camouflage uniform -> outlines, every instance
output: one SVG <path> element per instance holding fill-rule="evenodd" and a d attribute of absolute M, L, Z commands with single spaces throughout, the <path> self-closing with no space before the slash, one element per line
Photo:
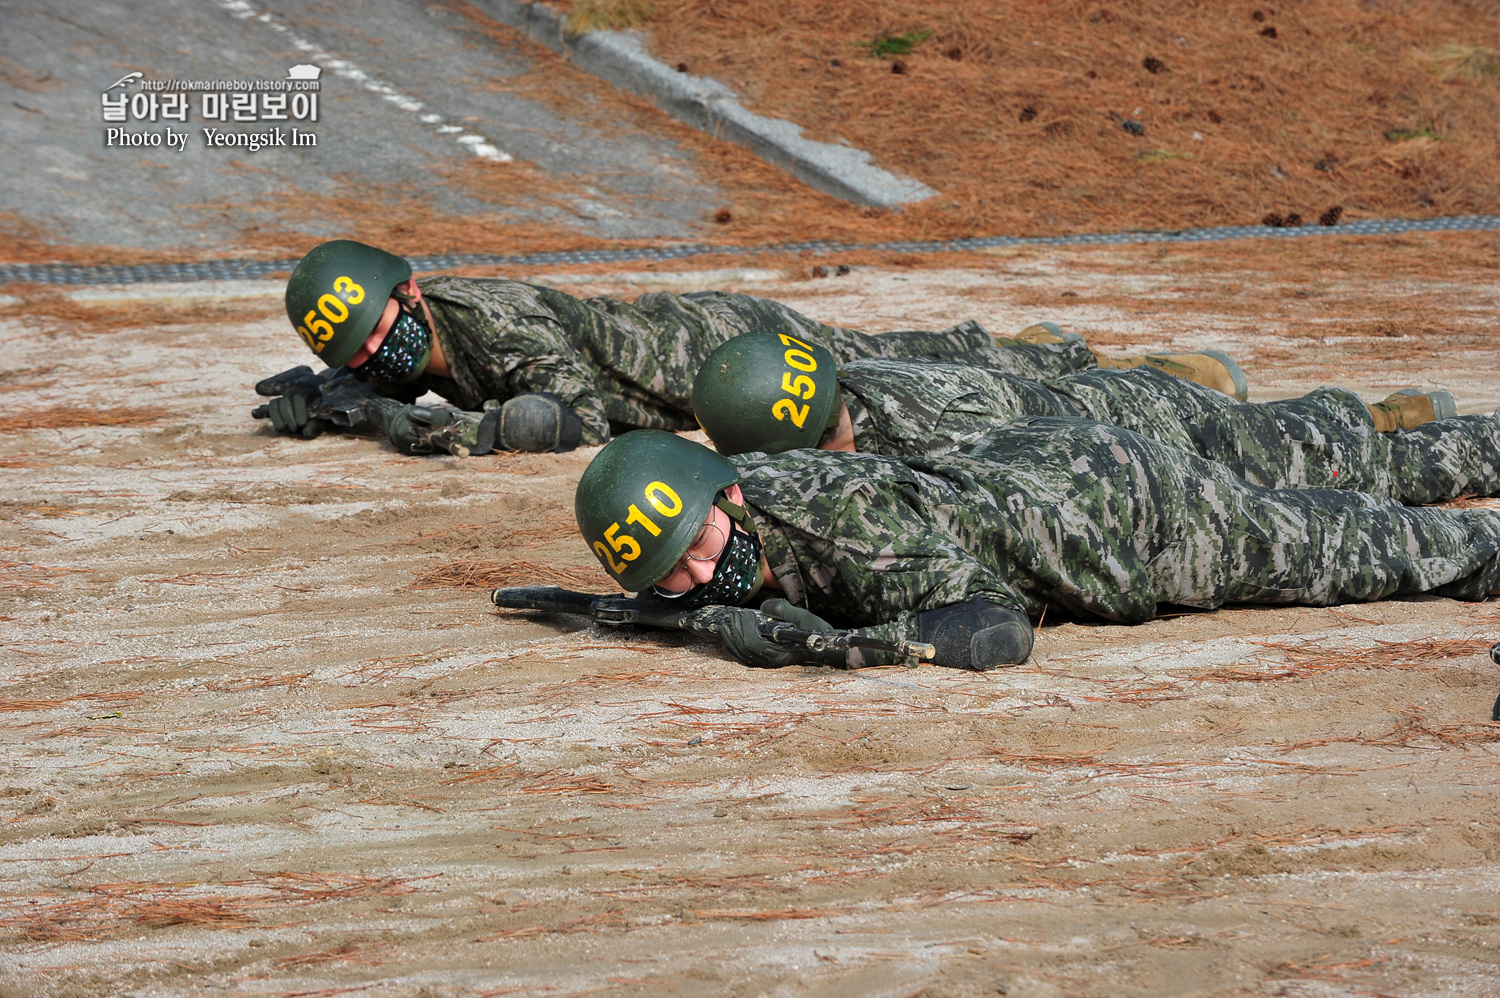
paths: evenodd
<path fill-rule="evenodd" d="M 690 405 L 692 378 L 714 348 L 732 337 L 750 331 L 784 333 L 824 344 L 842 361 L 873 357 L 950 358 L 1034 377 L 1051 377 L 1095 366 L 1083 342 L 1044 345 L 997 342 L 977 323 L 970 321 L 940 332 L 907 331 L 873 335 L 816 322 L 775 301 L 721 292 L 643 294 L 633 305 L 606 297 L 581 300 L 557 290 L 509 280 L 433 277 L 418 281 L 453 378 L 426 376 L 419 383 L 464 409 L 477 410 L 487 400 L 546 390 L 557 395 L 578 414 L 584 425 L 584 444 L 607 441 L 613 428 L 696 429 Z"/>
<path fill-rule="evenodd" d="M 1259 404 L 1241 403 L 1221 393 L 1149 368 L 1083 371 L 1039 383 L 972 366 L 875 359 L 841 366 L 840 378 L 854 430 L 856 447 L 862 452 L 933 458 L 966 446 L 999 426 L 1023 417 L 1080 416 L 1135 431 L 1154 440 L 1224 464 L 1249 482 L 1269 488 L 1349 489 L 1394 498 L 1409 504 L 1431 503 L 1466 494 L 1500 494 L 1500 422 L 1489 416 L 1461 416 L 1391 433 L 1378 433 L 1367 406 L 1352 392 L 1325 386 L 1301 398 Z"/>
<path fill-rule="evenodd" d="M 747 507 L 757 526 L 769 566 L 790 600 L 837 624 L 872 628 L 880 636 L 916 637 L 915 613 L 980 598 L 1037 616 L 1046 606 L 1120 622 L 1150 621 L 1161 602 L 1212 609 L 1228 602 L 1328 605 L 1420 592 L 1477 600 L 1500 585 L 1500 512 L 1414 508 L 1362 493 L 1340 490 L 1270 490 L 1248 484 L 1223 466 L 1116 427 L 1074 418 L 1044 417 L 994 431 L 967 452 L 933 460 L 809 450 L 735 456 Z"/>

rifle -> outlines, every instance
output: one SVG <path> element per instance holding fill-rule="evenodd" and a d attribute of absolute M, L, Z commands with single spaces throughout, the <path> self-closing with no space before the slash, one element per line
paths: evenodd
<path fill-rule="evenodd" d="M 491 592 L 490 601 L 499 608 L 573 614 L 613 627 L 634 625 L 688 631 L 703 637 L 716 638 L 719 633 L 719 621 L 727 607 L 712 606 L 683 610 L 661 601 L 618 595 L 598 595 L 576 592 L 551 586 L 497 588 Z M 863 636 L 847 629 L 808 630 L 783 621 L 768 618 L 758 622 L 757 629 L 761 637 L 779 644 L 799 645 L 816 654 L 831 650 L 842 651 L 857 648 L 894 654 L 908 667 L 915 668 L 920 661 L 931 661 L 937 652 L 932 644 L 909 641 L 891 641 Z"/>
<path fill-rule="evenodd" d="M 299 393 L 307 397 L 308 416 L 344 430 L 373 430 L 389 438 L 392 421 L 408 404 L 382 394 L 370 383 L 359 378 L 347 367 L 331 368 L 319 374 L 302 365 L 259 381 L 254 388 L 257 394 L 267 398 Z M 458 457 L 479 456 L 493 449 L 499 421 L 498 411 L 478 417 L 478 427 L 472 427 L 476 416 L 466 413 L 453 413 L 448 409 L 413 406 L 413 415 L 448 421 L 443 425 L 423 425 L 426 420 L 410 419 L 416 438 L 416 454 L 439 449 Z M 252 418 L 265 419 L 270 417 L 268 405 L 261 405 L 252 410 Z M 457 438 L 466 429 L 470 442 L 464 442 Z"/>

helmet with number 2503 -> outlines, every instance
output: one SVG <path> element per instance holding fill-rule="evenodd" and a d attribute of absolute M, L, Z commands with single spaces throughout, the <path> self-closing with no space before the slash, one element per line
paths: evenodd
<path fill-rule="evenodd" d="M 640 592 L 667 575 L 700 533 L 719 492 L 737 482 L 738 472 L 726 458 L 695 442 L 669 432 L 642 428 L 616 437 L 597 454 L 582 475 L 575 496 L 575 514 L 582 536 L 607 572 L 627 591 Z"/>
<path fill-rule="evenodd" d="M 284 299 L 289 320 L 310 348 L 330 367 L 342 366 L 352 358 L 375 329 L 395 287 L 411 278 L 412 270 L 404 259 L 375 247 L 349 240 L 336 240 L 320 244 L 303 257 L 291 275 Z"/>

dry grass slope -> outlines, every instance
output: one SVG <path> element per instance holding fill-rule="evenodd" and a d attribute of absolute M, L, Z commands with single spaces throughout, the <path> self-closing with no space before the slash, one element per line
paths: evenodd
<path fill-rule="evenodd" d="M 732 4 L 719 0 L 661 2 L 647 26 L 658 57 L 730 84 L 759 112 L 789 118 L 823 141 L 845 140 L 873 152 L 879 164 L 908 173 L 944 192 L 941 200 L 909 209 L 896 227 L 912 235 L 987 232 L 1018 234 L 1255 223 L 1268 214 L 1299 215 L 1306 225 L 1335 204 L 1350 218 L 1492 212 L 1500 201 L 1500 168 L 1494 125 L 1500 105 L 1500 7 L 1471 0 L 1418 0 L 1397 6 L 1326 0 L 1281 6 L 1154 0 L 1109 3 L 1087 0 L 994 4 L 963 0 L 865 0 L 813 5 L 787 0 Z"/>

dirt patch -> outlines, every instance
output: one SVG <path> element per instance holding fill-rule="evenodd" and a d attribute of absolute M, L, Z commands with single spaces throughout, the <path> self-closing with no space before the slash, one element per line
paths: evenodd
<path fill-rule="evenodd" d="M 5 262 L 42 263 L 58 263 L 88 265 L 126 264 L 146 262 L 180 262 L 194 258 L 195 254 L 153 252 L 145 254 L 138 250 L 126 247 L 105 247 L 59 243 L 45 227 L 12 213 L 0 212 L 0 236 L 5 240 Z"/>
<path fill-rule="evenodd" d="M 597 565 L 567 523 L 575 482 L 592 453 L 412 459 L 364 437 L 280 438 L 249 417 L 255 380 L 304 360 L 272 297 L 267 314 L 199 315 L 162 304 L 162 323 L 59 357 L 57 319 L 0 316 L 10 371 L 0 373 L 8 414 L 150 405 L 155 424 L 15 427 L 0 440 L 8 490 L 0 514 L 0 916 L 10 995 L 194 994 L 212 987 L 296 994 L 708 993 L 927 996 L 1190 995 L 1489 994 L 1497 974 L 1500 728 L 1486 719 L 1499 686 L 1485 649 L 1500 636 L 1497 607 L 1426 598 L 1333 608 L 1261 607 L 1177 614 L 1136 628 L 1047 620 L 1027 666 L 983 675 L 936 670 L 746 670 L 692 637 L 588 627 L 575 618 L 494 611 L 483 586 L 560 581 L 606 592 Z M 1465 413 L 1500 405 L 1500 371 L 1485 339 L 1500 310 L 1491 236 L 1452 236 L 1347 243 L 1017 252 L 909 259 L 858 258 L 848 273 L 745 285 L 823 319 L 877 330 L 944 326 L 971 317 L 1000 332 L 1049 318 L 1118 349 L 1219 346 L 1244 359 L 1255 399 L 1292 395 L 1332 381 L 1381 398 L 1394 382 L 1452 386 Z M 601 275 L 570 290 L 635 296 L 642 287 Z"/>
<path fill-rule="evenodd" d="M 53 285 L 30 283 L 2 285 L 5 294 L 21 300 L 0 306 L 0 318 L 18 319 L 43 326 L 57 332 L 105 333 L 130 328 L 156 328 L 214 322 L 232 324 L 284 314 L 280 302 L 271 298 L 226 298 L 222 300 L 140 300 L 114 304 L 107 301 L 79 300 Z M 19 372 L 7 372 L 12 379 Z"/>
<path fill-rule="evenodd" d="M 505 586 L 530 585 L 553 585 L 583 591 L 610 592 L 610 579 L 599 571 L 583 568 L 554 566 L 519 560 L 501 560 L 480 557 L 454 560 L 419 572 L 412 588 L 470 588 L 489 589 Z"/>
<path fill-rule="evenodd" d="M 154 422 L 164 417 L 159 409 L 152 407 L 127 407 L 97 408 L 75 405 L 50 407 L 23 413 L 0 416 L 0 432 L 11 432 L 19 430 L 56 429 L 91 426 L 128 426 Z"/>

